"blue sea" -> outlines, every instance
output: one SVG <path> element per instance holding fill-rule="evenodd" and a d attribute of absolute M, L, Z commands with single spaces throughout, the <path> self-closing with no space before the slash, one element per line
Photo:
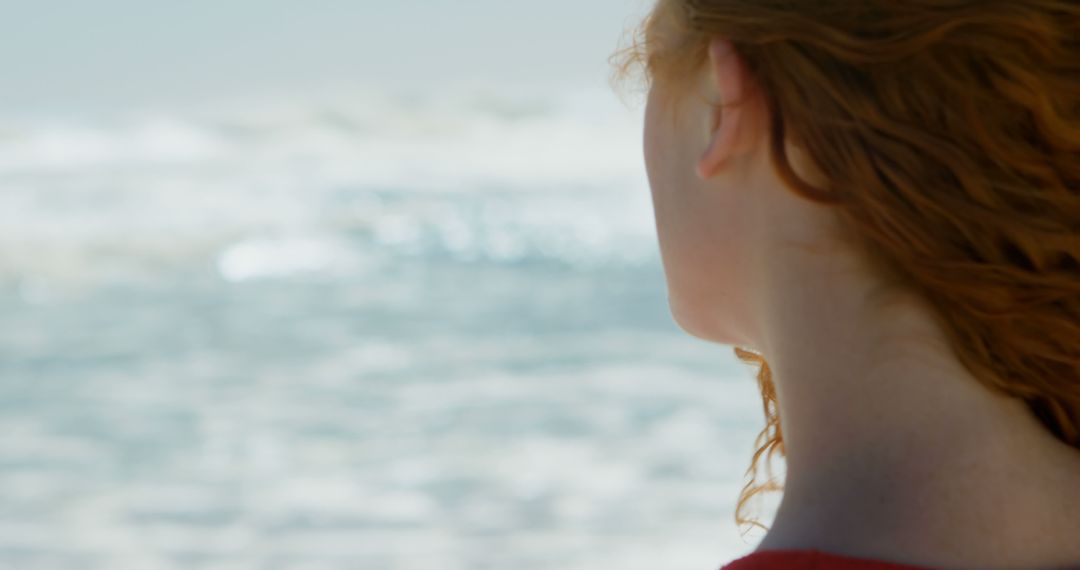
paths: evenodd
<path fill-rule="evenodd" d="M 761 533 L 739 534 L 733 511 L 763 418 L 752 369 L 735 361 L 730 347 L 707 343 L 678 330 L 669 313 L 640 146 L 640 107 L 626 106 L 608 90 L 563 88 L 541 93 L 469 89 L 431 94 L 371 90 L 332 97 L 215 103 L 178 110 L 56 116 L 0 116 L 0 568 L 16 570 L 331 569 L 392 570 L 711 570 L 753 549 Z M 768 500 L 756 508 L 766 524 L 772 515 Z"/>

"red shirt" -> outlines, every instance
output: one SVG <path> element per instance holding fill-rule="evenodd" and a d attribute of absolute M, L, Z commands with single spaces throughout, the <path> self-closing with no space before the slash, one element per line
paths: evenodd
<path fill-rule="evenodd" d="M 932 570 L 924 567 L 909 566 L 895 563 L 843 556 L 814 550 L 779 550 L 775 551 L 759 551 L 735 560 L 722 567 L 720 570 L 910 570 Z"/>

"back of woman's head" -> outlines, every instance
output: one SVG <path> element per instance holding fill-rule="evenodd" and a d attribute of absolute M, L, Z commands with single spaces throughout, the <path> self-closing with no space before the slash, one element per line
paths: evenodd
<path fill-rule="evenodd" d="M 1065 0 L 660 0 L 642 27 L 633 46 L 619 55 L 621 72 L 641 64 L 649 80 L 692 88 L 705 61 L 710 37 L 730 39 L 759 84 L 770 114 L 770 152 L 774 167 L 792 191 L 809 200 L 832 205 L 851 243 L 878 269 L 928 300 L 957 357 L 988 388 L 1025 401 L 1048 431 L 1080 451 L 1080 2 Z M 742 507 L 754 494 L 779 487 L 755 484 L 758 460 L 784 451 L 776 397 L 765 355 L 737 348 L 735 353 L 746 363 L 757 363 L 766 419 L 735 516 L 739 523 L 759 524 L 741 516 Z M 798 178 L 785 152 L 785 141 L 800 148 L 828 183 L 821 188 Z"/>

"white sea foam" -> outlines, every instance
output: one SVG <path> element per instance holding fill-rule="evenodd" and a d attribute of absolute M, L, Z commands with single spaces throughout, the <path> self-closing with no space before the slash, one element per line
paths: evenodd
<path fill-rule="evenodd" d="M 286 277 L 291 275 L 316 273 L 325 274 L 343 273 L 355 270 L 362 263 L 354 249 L 339 239 L 310 236 L 292 237 L 254 238 L 242 241 L 226 248 L 218 258 L 219 271 L 225 279 L 236 282 L 262 278 Z"/>
<path fill-rule="evenodd" d="M 360 270 L 364 265 L 345 263 L 348 248 L 378 250 L 381 254 L 438 257 L 468 261 L 513 262 L 537 258 L 574 263 L 637 263 L 654 258 L 650 207 L 640 159 L 638 111 L 623 107 L 611 93 L 583 90 L 513 97 L 479 93 L 440 98 L 413 98 L 367 93 L 345 101 L 258 105 L 242 111 L 137 115 L 77 123 L 11 123 L 0 144 L 0 277 L 72 280 L 110 271 L 157 270 L 164 265 L 202 264 L 212 255 L 225 279 L 270 278 L 349 267 Z M 319 237 L 273 238 L 277 236 L 332 236 L 328 242 Z"/>

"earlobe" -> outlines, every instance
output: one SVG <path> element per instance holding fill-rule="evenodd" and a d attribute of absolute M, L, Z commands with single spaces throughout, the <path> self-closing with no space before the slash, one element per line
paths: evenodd
<path fill-rule="evenodd" d="M 745 89 L 746 77 L 742 64 L 738 55 L 730 41 L 718 38 L 710 40 L 709 51 L 709 72 L 722 103 L 717 112 L 721 114 L 718 121 L 715 117 L 710 118 L 711 128 L 708 146 L 697 163 L 697 173 L 700 178 L 707 179 L 713 177 L 735 151 L 739 140 L 739 128 L 744 114 L 742 108 L 734 103 L 741 103 Z"/>

